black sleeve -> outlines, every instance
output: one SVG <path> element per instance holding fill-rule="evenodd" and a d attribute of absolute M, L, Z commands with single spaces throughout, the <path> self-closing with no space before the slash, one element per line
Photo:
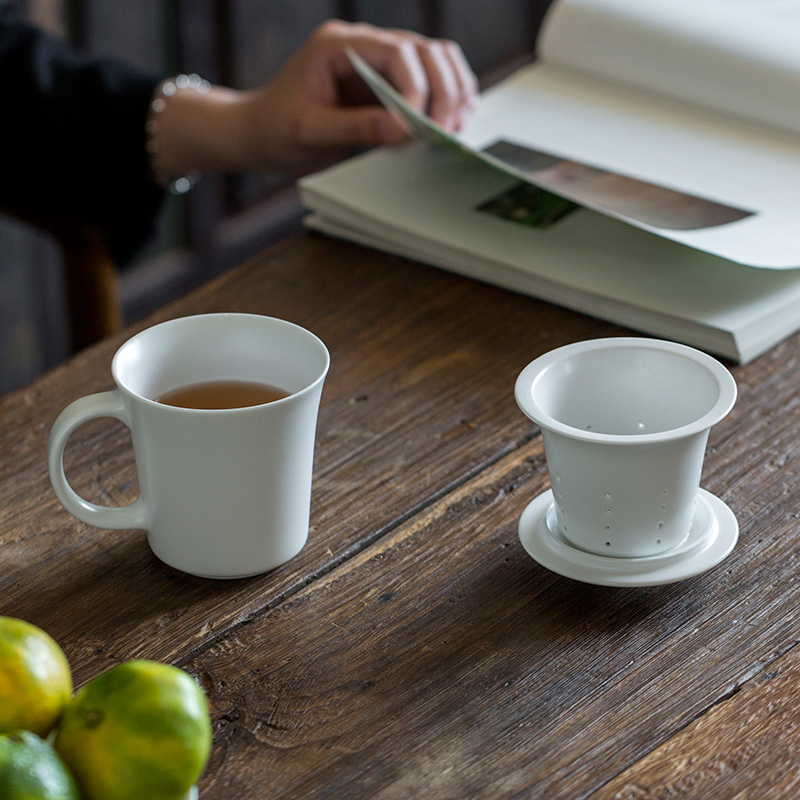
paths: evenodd
<path fill-rule="evenodd" d="M 112 59 L 91 58 L 72 49 L 68 44 L 20 21 L 10 10 L 0 8 L 0 148 L 0 204 L 35 216 L 50 215 L 87 222 L 101 229 L 117 262 L 125 262 L 151 233 L 164 192 L 151 178 L 145 146 L 145 125 L 149 102 L 159 78 L 145 74 Z"/>

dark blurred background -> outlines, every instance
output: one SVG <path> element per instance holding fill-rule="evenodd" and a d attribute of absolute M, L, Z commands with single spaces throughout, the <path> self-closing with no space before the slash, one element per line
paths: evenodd
<path fill-rule="evenodd" d="M 402 27 L 458 41 L 485 86 L 533 57 L 535 35 L 550 0 L 264 0 L 13 0 L 12 4 L 31 20 L 92 53 L 120 57 L 142 68 L 166 74 L 195 71 L 213 82 L 248 89 L 269 80 L 318 23 L 332 17 L 370 22 L 381 26 Z M 118 276 L 124 321 L 129 323 L 301 226 L 302 211 L 293 183 L 278 175 L 220 177 L 204 177 L 186 198 L 169 198 L 164 208 L 157 237 Z M 0 393 L 24 384 L 74 352 L 60 246 L 50 236 L 9 216 L 0 216 Z M 3 113 L 24 113 L 24 109 L 5 109 Z"/>

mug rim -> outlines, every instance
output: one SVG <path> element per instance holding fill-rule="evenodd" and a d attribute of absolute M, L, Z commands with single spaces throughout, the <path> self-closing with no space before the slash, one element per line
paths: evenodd
<path fill-rule="evenodd" d="M 677 440 L 705 432 L 727 415 L 734 406 L 737 395 L 737 386 L 729 370 L 713 357 L 695 348 L 672 341 L 637 337 L 609 337 L 575 342 L 553 349 L 530 362 L 520 373 L 515 383 L 515 399 L 519 407 L 526 416 L 545 430 L 582 441 L 609 444 L 640 445 Z M 569 425 L 548 414 L 534 399 L 534 386 L 548 369 L 567 357 L 595 350 L 609 350 L 618 348 L 668 352 L 685 358 L 701 366 L 715 380 L 718 390 L 717 399 L 710 409 L 700 417 L 684 425 L 662 431 L 637 434 L 613 434 L 587 430 Z"/>
<path fill-rule="evenodd" d="M 142 402 L 159 408 L 168 413 L 212 414 L 217 415 L 224 413 L 245 413 L 268 406 L 279 406 L 315 390 L 318 385 L 325 380 L 330 367 L 330 354 L 328 348 L 318 336 L 304 327 L 282 318 L 246 312 L 211 312 L 177 317 L 143 328 L 120 345 L 113 356 L 111 364 L 111 373 L 117 388 L 138 402 Z M 322 366 L 314 380 L 284 397 L 265 403 L 248 406 L 209 409 L 180 407 L 164 404 L 133 389 L 120 376 L 120 363 L 123 351 L 137 340 L 157 329 L 208 318 L 246 318 L 272 322 L 291 328 L 305 336 L 318 348 L 323 358 Z"/>

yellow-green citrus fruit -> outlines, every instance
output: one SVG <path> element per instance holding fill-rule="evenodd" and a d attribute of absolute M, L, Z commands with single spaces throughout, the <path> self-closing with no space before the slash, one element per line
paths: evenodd
<path fill-rule="evenodd" d="M 75 781 L 51 745 L 30 731 L 18 731 L 0 736 L 0 799 L 5 800 L 81 800 L 81 795 Z"/>
<path fill-rule="evenodd" d="M 173 666 L 144 660 L 135 660 L 122 663 L 99 675 L 80 690 L 66 708 L 56 733 L 55 747 L 76 778 L 88 800 L 178 800 L 200 779 L 210 752 L 212 733 L 206 698 L 196 681 L 185 672 Z"/>
<path fill-rule="evenodd" d="M 23 729 L 31 731 L 45 738 L 56 723 L 71 696 L 73 687 L 69 663 L 59 645 L 45 632 L 28 622 L 10 617 L 0 616 L 0 734 Z"/>

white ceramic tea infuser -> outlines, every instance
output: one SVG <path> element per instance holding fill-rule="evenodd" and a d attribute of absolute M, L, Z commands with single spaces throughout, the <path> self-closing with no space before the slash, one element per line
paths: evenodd
<path fill-rule="evenodd" d="M 518 525 L 521 541 L 527 552 L 543 566 L 571 578 L 601 585 L 636 586 L 667 583 L 691 577 L 716 565 L 729 554 L 739 537 L 736 517 L 722 501 L 699 487 L 709 429 L 727 415 L 736 400 L 736 384 L 728 369 L 707 354 L 673 342 L 628 337 L 585 341 L 558 348 L 534 360 L 518 376 L 514 394 L 522 412 L 541 427 L 552 488 L 533 500 L 525 510 Z"/>

